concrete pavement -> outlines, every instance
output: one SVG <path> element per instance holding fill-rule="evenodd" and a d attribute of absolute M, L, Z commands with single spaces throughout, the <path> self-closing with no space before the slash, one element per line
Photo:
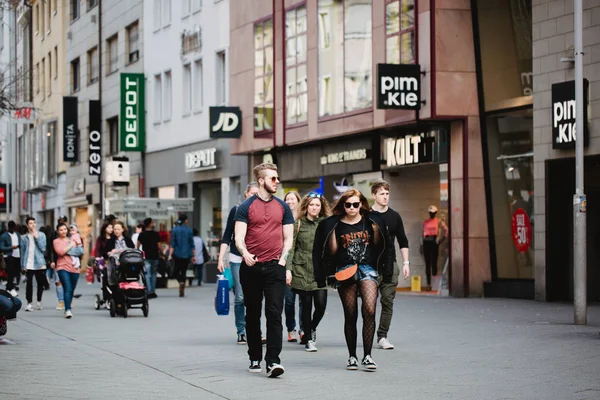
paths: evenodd
<path fill-rule="evenodd" d="M 590 306 L 588 327 L 572 326 L 572 305 L 498 299 L 460 299 L 431 297 L 397 296 L 389 339 L 397 346 L 393 351 L 373 350 L 373 357 L 380 367 L 376 373 L 345 370 L 347 352 L 343 336 L 343 316 L 337 292 L 330 291 L 327 313 L 318 331 L 318 353 L 306 353 L 301 345 L 284 342 L 282 361 L 287 371 L 280 379 L 268 379 L 261 375 L 248 373 L 246 347 L 236 345 L 232 311 L 228 317 L 217 317 L 213 307 L 214 285 L 190 288 L 183 299 L 178 298 L 176 290 L 163 289 L 158 291 L 159 298 L 151 301 L 150 318 L 144 318 L 139 310 L 131 310 L 129 318 L 110 318 L 107 310 L 94 311 L 92 295 L 100 291 L 98 285 L 88 286 L 82 278 L 77 291 L 84 296 L 73 305 L 74 318 L 68 321 L 57 311 L 54 291 L 45 291 L 45 310 L 30 313 L 20 312 L 18 321 L 10 322 L 7 338 L 15 344 L 0 345 L 0 399 L 104 399 L 108 398 L 175 399 L 350 399 L 373 398 L 396 399 L 582 399 L 600 400 L 600 306 Z"/>

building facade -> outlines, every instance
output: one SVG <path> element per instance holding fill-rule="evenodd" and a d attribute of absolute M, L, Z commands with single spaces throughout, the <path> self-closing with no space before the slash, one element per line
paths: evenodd
<path fill-rule="evenodd" d="M 28 213 L 36 218 L 40 226 L 45 225 L 54 226 L 58 215 L 63 215 L 66 211 L 64 204 L 66 189 L 66 164 L 63 160 L 63 134 L 63 117 L 62 96 L 65 90 L 65 30 L 67 19 L 66 9 L 60 1 L 36 1 L 29 2 L 32 14 L 32 47 L 33 101 L 36 117 L 34 125 L 24 133 L 25 147 L 22 153 L 24 163 L 23 176 L 26 187 L 26 204 Z"/>
<path fill-rule="evenodd" d="M 147 78 L 147 149 L 145 171 L 146 195 L 165 199 L 176 198 L 194 198 L 194 210 L 189 214 L 191 226 L 198 229 L 216 255 L 217 246 L 230 207 L 240 201 L 241 192 L 247 182 L 247 164 L 245 156 L 231 156 L 229 149 L 229 139 L 212 139 L 209 130 L 209 106 L 227 106 L 229 99 L 229 1 L 207 2 L 196 0 L 173 1 L 169 0 L 155 0 L 144 2 L 144 42 L 149 44 L 145 50 L 144 66 Z"/>
<path fill-rule="evenodd" d="M 532 12 L 533 29 L 533 172 L 535 197 L 533 214 L 535 221 L 535 295 L 537 299 L 552 301 L 569 301 L 573 299 L 573 197 L 575 190 L 574 140 L 570 133 L 574 125 L 574 64 L 570 59 L 574 57 L 574 18 L 573 1 L 536 1 Z M 584 134 L 584 191 L 587 195 L 587 267 L 588 297 L 590 301 L 600 301 L 600 272 L 597 267 L 600 260 L 600 230 L 597 223 L 600 204 L 600 4 L 596 1 L 583 1 L 583 28 L 584 92 L 586 128 Z M 577 128 L 577 141 L 581 137 Z"/>
<path fill-rule="evenodd" d="M 63 136 L 75 142 L 67 169 L 65 205 L 71 220 L 77 223 L 88 244 L 99 232 L 102 216 L 110 211 L 110 201 L 119 197 L 139 196 L 142 178 L 141 153 L 122 152 L 119 143 L 119 122 L 121 106 L 121 73 L 143 73 L 143 34 L 142 29 L 143 1 L 137 0 L 124 2 L 116 0 L 65 0 L 67 22 L 65 39 L 66 43 L 66 86 L 63 100 L 66 108 L 64 115 L 72 129 L 63 129 Z M 124 156 L 129 159 L 130 177 L 128 186 L 116 187 L 107 179 L 107 167 L 111 158 Z M 98 175 L 98 168 L 103 172 Z M 93 151 L 96 155 L 90 158 Z"/>
<path fill-rule="evenodd" d="M 449 2 L 434 1 L 296 0 L 241 2 L 231 13 L 231 104 L 242 108 L 243 136 L 232 144 L 233 154 L 250 154 L 250 165 L 273 159 L 278 165 L 284 191 L 297 190 L 304 194 L 311 190 L 321 191 L 331 201 L 350 186 L 358 187 L 370 198 L 369 186 L 374 179 L 383 178 L 391 182 L 391 206 L 403 215 L 410 242 L 412 274 L 421 277 L 422 286 L 440 287 L 438 279 L 427 282 L 424 259 L 419 250 L 424 222 L 428 217 L 428 207 L 435 204 L 449 228 L 448 238 L 439 250 L 438 275 L 447 267 L 451 293 L 456 296 L 482 295 L 491 275 L 483 160 L 471 5 L 469 1 Z M 409 82 L 420 92 L 419 101 L 413 101 L 412 95 L 396 93 L 397 107 L 382 93 L 384 73 L 379 64 L 395 66 L 401 63 L 416 72 Z M 399 78 L 391 89 L 403 90 Z M 404 280 L 399 286 L 407 287 L 411 284 Z"/>

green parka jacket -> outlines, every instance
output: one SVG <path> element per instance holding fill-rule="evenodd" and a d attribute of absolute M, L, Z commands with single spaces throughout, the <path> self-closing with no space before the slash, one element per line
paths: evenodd
<path fill-rule="evenodd" d="M 305 215 L 294 222 L 293 244 L 288 259 L 292 261 L 286 263 L 286 268 L 292 272 L 292 279 L 291 288 L 304 291 L 324 290 L 327 288 L 318 288 L 314 275 L 312 257 L 315 234 L 318 225 L 323 218 L 318 218 L 313 221 L 309 220 Z"/>

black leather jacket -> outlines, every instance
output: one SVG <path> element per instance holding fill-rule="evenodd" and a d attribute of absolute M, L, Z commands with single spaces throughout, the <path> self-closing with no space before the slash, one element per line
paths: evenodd
<path fill-rule="evenodd" d="M 331 277 L 335 274 L 337 266 L 333 262 L 332 257 L 326 244 L 331 234 L 335 229 L 342 216 L 331 216 L 321 222 L 318 227 L 315 236 L 315 242 L 313 248 L 313 263 L 315 280 L 319 288 L 325 287 L 328 279 L 335 279 Z M 383 282 L 392 283 L 394 256 L 394 243 L 389 235 L 388 228 L 384 220 L 379 213 L 369 213 L 366 217 L 374 226 L 378 227 L 382 235 L 383 239 L 382 243 L 374 243 L 376 250 L 371 252 L 372 258 L 370 265 L 374 267 L 383 278 Z"/>

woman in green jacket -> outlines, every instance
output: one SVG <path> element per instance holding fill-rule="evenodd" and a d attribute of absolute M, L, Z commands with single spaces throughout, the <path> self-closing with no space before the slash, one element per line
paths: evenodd
<path fill-rule="evenodd" d="M 287 262 L 287 268 L 290 273 L 287 274 L 287 284 L 291 286 L 293 291 L 299 295 L 302 307 L 301 318 L 305 333 L 302 337 L 301 344 L 305 344 L 305 350 L 309 352 L 316 352 L 316 328 L 324 315 L 327 301 L 327 292 L 326 288 L 319 289 L 314 278 L 312 256 L 315 233 L 319 222 L 325 217 L 330 215 L 329 206 L 325 198 L 320 194 L 311 192 L 302 199 L 297 210 L 294 231 L 293 245 L 289 255 L 291 262 Z M 314 314 L 312 312 L 314 302 Z"/>

